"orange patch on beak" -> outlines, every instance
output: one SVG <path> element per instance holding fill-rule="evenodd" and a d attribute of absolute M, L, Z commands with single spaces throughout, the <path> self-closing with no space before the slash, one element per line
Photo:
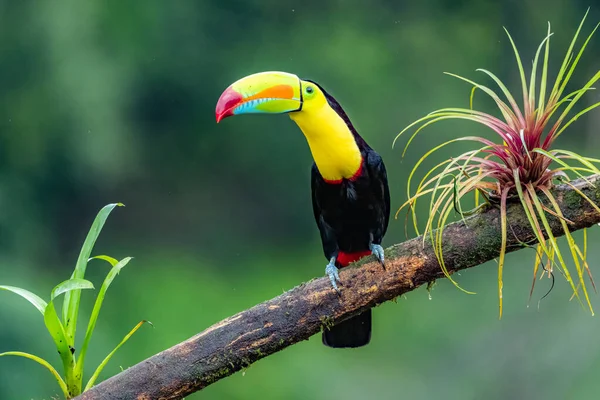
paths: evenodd
<path fill-rule="evenodd" d="M 262 98 L 283 99 L 292 99 L 294 95 L 294 90 L 291 86 L 287 85 L 275 85 L 277 86 L 270 87 L 262 91 L 244 99 L 244 102 L 249 101 L 256 99 Z"/>

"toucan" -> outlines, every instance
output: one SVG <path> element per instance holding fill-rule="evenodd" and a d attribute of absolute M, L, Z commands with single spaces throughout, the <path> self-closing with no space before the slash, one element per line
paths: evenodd
<path fill-rule="evenodd" d="M 325 269 L 334 290 L 339 292 L 338 283 L 342 284 L 337 270 L 363 257 L 373 254 L 385 269 L 382 240 L 387 231 L 390 212 L 390 197 L 385 165 L 379 154 L 369 146 L 356 130 L 341 106 L 322 86 L 311 80 L 299 78 L 296 74 L 274 71 L 269 71 L 249 75 L 234 82 L 221 95 L 216 106 L 216 123 L 227 117 L 244 114 L 276 114 L 287 113 L 303 133 L 307 141 L 314 160 L 311 173 L 312 204 L 316 223 L 320 232 L 324 255 L 329 262 Z M 323 330 L 322 341 L 327 346 L 335 348 L 355 348 L 369 344 L 371 337 L 372 316 L 370 309 Z"/>

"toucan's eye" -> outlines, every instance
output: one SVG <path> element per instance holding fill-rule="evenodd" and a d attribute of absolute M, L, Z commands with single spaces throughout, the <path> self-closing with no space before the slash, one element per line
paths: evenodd
<path fill-rule="evenodd" d="M 308 94 L 312 94 L 314 90 L 312 86 L 307 86 L 305 90 L 306 93 Z"/>

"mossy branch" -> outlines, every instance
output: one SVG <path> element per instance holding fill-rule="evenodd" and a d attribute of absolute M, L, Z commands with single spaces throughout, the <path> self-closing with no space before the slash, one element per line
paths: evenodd
<path fill-rule="evenodd" d="M 387 248 L 386 271 L 370 257 L 359 262 L 356 266 L 343 269 L 340 274 L 343 285 L 340 297 L 331 289 L 329 280 L 324 277 L 304 283 L 281 295 L 228 318 L 185 341 L 149 358 L 94 387 L 77 398 L 81 400 L 170 399 L 180 399 L 240 370 L 261 359 L 320 332 L 324 326 L 346 319 L 362 311 L 399 296 L 444 276 L 429 242 L 419 237 Z M 500 209 L 490 208 L 463 221 L 450 224 L 444 229 L 443 250 L 446 267 L 450 273 L 478 265 L 498 257 L 501 244 Z M 581 197 L 581 192 L 596 204 L 600 204 L 600 176 L 595 175 L 553 188 L 553 192 L 572 231 L 588 227 L 600 222 L 600 212 Z M 511 252 L 523 248 L 523 243 L 535 244 L 535 236 L 520 203 L 509 204 L 507 212 L 509 226 L 506 251 Z M 564 234 L 559 220 L 549 215 L 550 228 L 557 237 Z"/>

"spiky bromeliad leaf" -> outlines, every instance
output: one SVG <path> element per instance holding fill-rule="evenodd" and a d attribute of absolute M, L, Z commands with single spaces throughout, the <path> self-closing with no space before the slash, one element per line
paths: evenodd
<path fill-rule="evenodd" d="M 554 140 L 583 115 L 600 106 L 599 101 L 567 118 L 578 102 L 600 78 L 600 71 L 594 74 L 583 87 L 563 96 L 564 91 L 574 72 L 587 46 L 600 24 L 595 26 L 575 55 L 573 52 L 587 15 L 587 11 L 573 36 L 553 85 L 548 82 L 551 28 L 549 23 L 546 35 L 536 50 L 528 81 L 518 49 L 509 32 L 505 29 L 518 68 L 523 101 L 522 110 L 508 88 L 494 73 L 482 68 L 478 69 L 496 84 L 506 101 L 489 87 L 456 74 L 446 73 L 471 85 L 470 108 L 450 107 L 436 110 L 410 124 L 395 137 L 394 143 L 411 128 L 416 128 L 409 138 L 402 154 L 403 158 L 416 136 L 429 126 L 450 119 L 466 120 L 484 125 L 498 135 L 500 143 L 473 136 L 450 140 L 433 148 L 420 158 L 410 173 L 407 185 L 408 200 L 399 208 L 409 207 L 416 233 L 419 233 L 415 209 L 417 200 L 427 195 L 431 197 L 423 236 L 430 238 L 443 272 L 448 276 L 442 253 L 443 228 L 454 209 L 462 219 L 465 213 L 462 203 L 468 194 L 473 193 L 477 211 L 481 195 L 490 204 L 497 204 L 501 212 L 502 241 L 498 263 L 498 292 L 500 317 L 502 313 L 502 273 L 505 259 L 507 238 L 507 203 L 516 199 L 521 203 L 538 243 L 534 267 L 534 284 L 540 266 L 546 257 L 549 266 L 543 270 L 550 276 L 553 265 L 557 265 L 573 290 L 574 295 L 578 300 L 580 288 L 592 313 L 593 312 L 584 278 L 584 269 L 593 283 L 586 259 L 586 248 L 582 251 L 568 230 L 569 221 L 564 218 L 549 190 L 554 180 L 568 178 L 569 173 L 582 177 L 584 173 L 600 173 L 600 160 L 583 156 L 571 151 L 551 149 Z M 461 140 L 479 141 L 484 146 L 439 163 L 427 172 L 413 194 L 410 187 L 417 170 L 436 150 Z M 576 270 L 578 281 L 576 285 L 549 226 L 547 214 L 560 219 Z M 473 109 L 473 96 L 477 88 L 489 96 L 497 106 L 502 118 Z M 538 62 L 543 58 L 540 75 L 538 83 Z M 588 198 L 581 196 L 594 207 L 599 208 Z M 546 200 L 546 206 L 537 193 L 542 193 Z M 478 153 L 488 153 L 485 157 Z"/>

